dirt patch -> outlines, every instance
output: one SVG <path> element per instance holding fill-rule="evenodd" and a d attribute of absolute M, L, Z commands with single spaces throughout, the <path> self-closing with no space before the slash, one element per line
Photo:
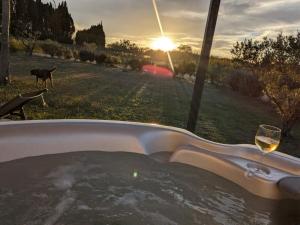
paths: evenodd
<path fill-rule="evenodd" d="M 97 77 L 97 76 L 96 74 L 88 73 L 77 73 L 79 74 L 75 74 L 71 76 L 72 78 L 79 79 L 88 79 Z"/>

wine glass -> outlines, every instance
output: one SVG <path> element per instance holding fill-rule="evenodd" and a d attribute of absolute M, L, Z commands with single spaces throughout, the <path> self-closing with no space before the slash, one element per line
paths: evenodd
<path fill-rule="evenodd" d="M 260 125 L 257 131 L 255 138 L 255 143 L 258 148 L 261 152 L 261 158 L 258 163 L 248 163 L 247 165 L 248 169 L 246 173 L 246 177 L 250 177 L 254 175 L 259 175 L 267 177 L 270 177 L 270 170 L 266 167 L 263 164 L 263 160 L 265 155 L 270 153 L 276 150 L 278 147 L 280 143 L 281 137 L 281 129 L 278 128 L 273 126 L 267 125 Z"/>

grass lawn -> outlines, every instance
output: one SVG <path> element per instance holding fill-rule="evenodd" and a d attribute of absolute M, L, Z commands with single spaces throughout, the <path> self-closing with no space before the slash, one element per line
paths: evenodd
<path fill-rule="evenodd" d="M 12 55 L 11 60 L 12 85 L 8 87 L 0 87 L 0 102 L 4 102 L 19 93 L 35 90 L 35 78 L 30 76 L 29 71 L 34 68 L 50 68 L 54 66 L 58 68 L 54 75 L 54 88 L 44 95 L 49 108 L 43 108 L 40 100 L 35 102 L 26 108 L 28 116 L 34 119 L 66 119 L 77 118 L 134 121 L 162 124 L 184 128 L 186 124 L 192 92 L 192 85 L 186 81 L 175 79 L 166 79 L 133 72 L 125 73 L 118 70 L 91 64 L 39 57 L 29 57 L 21 55 Z M 197 135 L 215 141 L 225 143 L 253 143 L 256 130 L 259 124 L 270 124 L 280 126 L 279 119 L 270 106 L 262 103 L 255 99 L 239 95 L 227 89 L 207 85 L 204 91 L 201 113 L 198 120 Z M 300 123 L 293 130 L 294 139 L 286 141 L 281 146 L 280 150 L 289 154 L 300 157 Z"/>

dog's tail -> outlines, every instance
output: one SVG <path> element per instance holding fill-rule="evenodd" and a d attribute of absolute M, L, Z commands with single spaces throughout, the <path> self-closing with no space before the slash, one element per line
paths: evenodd
<path fill-rule="evenodd" d="M 55 67 L 49 70 L 50 73 L 51 71 L 51 73 L 55 71 L 57 68 Z"/>

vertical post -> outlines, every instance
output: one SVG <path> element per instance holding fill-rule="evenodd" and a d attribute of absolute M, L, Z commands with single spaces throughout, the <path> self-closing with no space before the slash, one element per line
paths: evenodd
<path fill-rule="evenodd" d="M 209 62 L 210 54 L 216 25 L 217 21 L 220 4 L 221 0 L 211 0 L 210 5 L 205 31 L 199 63 L 198 68 L 196 73 L 196 77 L 191 105 L 187 126 L 187 130 L 192 131 L 190 132 L 195 132 L 198 115 L 202 96 L 205 80 L 207 70 Z"/>

